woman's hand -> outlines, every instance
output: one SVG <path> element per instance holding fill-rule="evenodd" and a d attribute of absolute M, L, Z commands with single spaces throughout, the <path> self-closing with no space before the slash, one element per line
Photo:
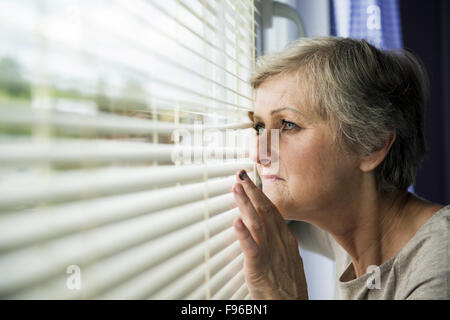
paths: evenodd
<path fill-rule="evenodd" d="M 244 254 L 244 271 L 248 289 L 253 299 L 308 299 L 307 286 L 302 263 L 298 248 L 297 240 L 290 230 L 276 207 L 242 170 L 237 177 L 238 183 L 232 188 L 242 217 L 235 220 L 234 225 L 240 245 Z"/>

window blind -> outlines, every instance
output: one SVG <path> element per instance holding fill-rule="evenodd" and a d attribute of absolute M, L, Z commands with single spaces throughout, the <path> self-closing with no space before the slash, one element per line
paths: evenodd
<path fill-rule="evenodd" d="M 243 256 L 231 224 L 239 214 L 231 191 L 237 170 L 246 169 L 254 180 L 258 178 L 249 157 L 252 130 L 246 114 L 252 109 L 252 91 L 248 81 L 255 57 L 255 16 L 259 13 L 251 0 L 141 0 L 89 1 L 53 0 L 25 1 L 8 0 L 0 2 L 0 219 L 0 297 L 8 299 L 250 299 L 242 271 Z"/>

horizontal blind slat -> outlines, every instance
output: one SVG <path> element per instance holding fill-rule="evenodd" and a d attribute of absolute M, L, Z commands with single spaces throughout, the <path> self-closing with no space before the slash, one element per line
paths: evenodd
<path fill-rule="evenodd" d="M 240 92 L 233 89 L 213 79 L 206 76 L 202 73 L 188 66 L 176 61 L 169 57 L 159 53 L 155 50 L 153 46 L 144 40 L 124 32 L 119 28 L 111 29 L 110 27 L 107 32 L 115 35 L 119 38 L 125 43 L 139 50 L 144 52 L 146 55 L 154 57 L 158 60 L 168 64 L 171 66 L 195 76 L 212 84 L 214 84 L 239 96 L 243 98 L 248 100 L 252 100 L 252 98 L 245 95 Z M 96 21 L 97 20 L 93 20 L 88 22 L 95 28 L 100 28 L 103 26 Z M 238 49 L 240 53 L 246 57 L 250 58 L 250 51 L 245 52 L 239 47 Z M 224 35 L 222 36 L 226 38 L 226 40 L 231 41 Z M 211 28 L 215 28 L 214 26 L 210 25 Z M 182 5 L 186 8 L 189 8 L 185 5 Z"/>
<path fill-rule="evenodd" d="M 233 294 L 237 292 L 241 286 L 245 283 L 244 272 L 245 271 L 241 270 L 239 272 L 230 279 L 229 280 L 212 298 L 214 300 L 221 300 L 230 299 L 233 295 Z"/>
<path fill-rule="evenodd" d="M 160 300 L 173 299 L 180 299 L 192 292 L 205 281 L 205 275 L 208 269 L 210 276 L 214 276 L 218 272 L 224 268 L 232 261 L 239 256 L 242 252 L 238 241 L 236 241 L 221 253 L 210 258 L 208 264 L 204 263 L 183 276 L 164 287 L 165 288 L 148 297 L 150 299 Z"/>
<path fill-rule="evenodd" d="M 236 11 L 237 7 L 234 8 L 230 2 L 225 0 L 224 3 L 224 9 L 233 17 L 234 17 L 237 24 L 236 26 L 239 27 L 241 26 L 244 30 L 250 34 L 251 34 L 252 30 L 251 20 L 245 19 L 242 14 L 239 13 L 243 11 L 241 10 L 237 10 Z M 236 1 L 233 4 L 237 5 Z M 239 22 L 236 21 L 239 20 Z"/>
<path fill-rule="evenodd" d="M 180 286 L 179 277 L 187 273 L 191 276 L 196 271 L 197 278 L 189 277 L 189 282 L 183 285 L 192 288 L 192 283 L 201 283 L 204 278 L 204 274 L 205 270 L 204 263 L 199 264 L 204 258 L 205 251 L 208 250 L 210 257 L 208 264 L 210 270 L 212 264 L 219 264 L 225 258 L 231 259 L 235 257 L 239 254 L 239 246 L 230 245 L 223 250 L 223 244 L 206 242 L 202 245 L 187 251 L 152 269 L 141 274 L 132 280 L 127 282 L 123 285 L 110 291 L 104 295 L 100 296 L 101 299 L 145 299 L 169 285 L 173 283 L 177 283 L 177 291 L 182 291 L 186 289 Z M 233 249 L 233 251 L 237 251 L 236 255 L 231 255 L 229 248 Z M 204 271 L 198 278 L 199 273 L 197 270 Z M 172 295 L 169 299 L 175 299 Z"/>
<path fill-rule="evenodd" d="M 232 194 L 226 194 L 185 205 L 153 213 L 146 213 L 119 223 L 115 223 L 101 227 L 93 225 L 87 225 L 81 224 L 75 219 L 62 216 L 58 211 L 50 212 L 39 212 L 16 214 L 0 218 L 0 253 L 10 251 L 28 245 L 33 245 L 75 233 L 81 230 L 92 239 L 99 239 L 88 249 L 93 251 L 100 257 L 119 251 L 138 243 L 151 240 L 170 232 L 186 227 L 203 219 L 205 206 L 207 206 L 210 218 L 236 207 Z M 120 233 L 123 230 L 128 230 L 133 232 Z M 90 233 L 86 234 L 89 229 Z"/>
<path fill-rule="evenodd" d="M 92 135 L 93 133 L 98 134 L 121 134 L 150 135 L 155 132 L 160 133 L 171 133 L 177 130 L 179 131 L 212 130 L 241 129 L 251 128 L 251 122 L 243 123 L 233 123 L 214 126 L 210 125 L 203 126 L 199 125 L 177 124 L 167 123 L 108 114 L 98 114 L 94 116 L 81 115 L 59 112 L 53 112 L 46 110 L 41 110 L 10 108 L 0 108 L 0 125 L 18 126 L 29 127 L 40 125 L 46 125 L 70 132 Z"/>
<path fill-rule="evenodd" d="M 232 30 L 235 35 L 240 38 L 244 41 L 246 41 L 250 42 L 251 37 L 250 39 L 251 34 L 250 34 L 244 30 L 240 29 L 242 28 L 237 28 L 230 23 L 226 18 L 225 20 L 225 25 L 228 30 Z M 206 8 L 211 14 L 220 19 L 221 15 L 218 11 L 211 6 L 211 4 L 206 1 L 202 4 L 204 4 L 204 8 Z M 228 13 L 229 15 L 229 10 L 225 11 L 223 7 L 225 4 L 221 2 L 222 6 L 220 7 L 220 11 L 221 10 Z"/>
<path fill-rule="evenodd" d="M 114 197 L 107 202 L 103 199 L 98 201 L 72 205 L 61 208 L 50 209 L 41 213 L 42 219 L 40 222 L 41 226 L 28 228 L 28 230 L 34 231 L 30 236 L 34 236 L 40 239 L 45 238 L 49 239 L 95 228 L 150 213 L 190 203 L 204 199 L 205 185 L 202 184 L 197 187 L 193 186 L 181 187 L 177 189 L 171 189 L 171 191 L 164 194 L 161 192 L 151 194 L 146 193 L 124 197 Z M 210 197 L 217 196 L 229 192 L 231 188 L 230 184 L 234 181 L 234 177 L 223 187 L 224 182 L 221 180 L 217 186 L 208 185 L 208 192 Z M 16 246 L 30 241 L 24 233 L 10 236 L 11 232 L 5 232 L 7 240 L 11 241 L 4 246 Z M 47 235 L 41 232 L 44 227 L 53 225 L 60 227 L 54 231 L 49 230 Z M 8 216 L 9 220 L 5 222 L 4 230 L 8 227 L 13 226 L 16 222 L 13 217 Z M 177 197 L 173 197 L 174 192 L 181 194 Z M 23 222 L 26 216 L 22 216 L 22 223 L 27 223 Z M 31 212 L 31 214 L 39 214 L 39 210 L 37 213 Z"/>
<path fill-rule="evenodd" d="M 163 163 L 171 163 L 178 160 L 185 159 L 192 160 L 193 156 L 199 154 L 208 156 L 207 160 L 224 160 L 226 155 L 227 160 L 239 158 L 248 158 L 250 152 L 246 149 L 239 149 L 228 147 L 188 146 L 169 144 L 159 144 L 104 140 L 87 141 L 59 139 L 50 141 L 47 143 L 22 143 L 18 142 L 7 144 L 0 143 L 0 165 L 7 166 L 28 165 L 35 166 L 45 164 L 82 164 L 86 163 L 95 164 L 129 162 L 157 161 Z"/>
<path fill-rule="evenodd" d="M 217 68 L 223 71 L 229 75 L 237 79 L 245 84 L 249 84 L 249 81 L 242 78 L 239 75 L 232 72 L 212 60 L 208 57 L 203 55 L 187 46 L 160 28 L 156 25 L 151 25 L 152 29 L 153 30 L 159 33 L 168 39 L 169 39 L 176 43 L 177 46 L 186 50 L 207 62 Z M 148 19 L 141 10 L 135 6 L 130 6 L 126 5 L 121 8 L 128 11 L 136 16 L 136 18 L 144 19 L 144 21 L 148 22 Z M 208 8 L 208 4 L 209 3 L 205 2 L 206 6 L 204 7 Z M 125 4 L 128 2 L 121 2 L 121 4 Z"/>
<path fill-rule="evenodd" d="M 86 46 L 83 47 L 71 48 L 66 39 L 60 37 L 56 39 L 51 38 L 47 39 L 47 34 L 45 37 L 48 42 L 48 46 L 57 51 L 56 45 L 58 44 L 60 50 L 64 49 L 67 54 L 77 53 L 90 57 L 94 60 L 101 60 L 103 64 L 107 65 L 111 68 L 116 70 L 121 73 L 131 74 L 135 77 L 139 77 L 143 81 L 148 81 L 156 83 L 166 87 L 173 91 L 175 90 L 200 97 L 207 100 L 216 102 L 236 108 L 251 111 L 251 109 L 242 105 L 214 97 L 203 93 L 203 92 L 190 88 L 185 85 L 179 85 L 180 81 L 169 81 L 162 78 L 157 74 L 148 69 L 138 68 L 126 61 L 120 60 L 116 57 L 108 56 L 103 53 L 95 52 L 90 48 Z M 0 34 L 5 31 L 13 33 L 18 33 L 17 30 L 11 28 L 10 21 L 4 25 L 2 25 L 2 19 L 0 19 Z M 226 54 L 226 58 L 236 60 L 227 54 Z M 250 72 L 249 69 L 243 66 L 244 69 Z"/>
<path fill-rule="evenodd" d="M 55 0 L 50 0 L 40 6 L 7 0 L 0 7 L 0 35 L 8 53 L 17 64 L 19 77 L 29 88 L 30 93 L 19 98 L 3 94 L 3 81 L 0 85 L 0 235 L 0 275 L 0 297 L 62 299 L 174 297 L 201 296 L 208 290 L 213 296 L 244 297 L 246 287 L 240 283 L 243 257 L 231 223 L 239 214 L 231 189 L 237 169 L 251 170 L 253 166 L 245 157 L 250 156 L 245 142 L 234 148 L 223 142 L 208 150 L 206 130 L 246 129 L 250 127 L 246 113 L 253 110 L 252 89 L 249 82 L 254 51 L 252 44 L 254 39 L 253 2 L 164 1 L 149 0 L 81 2 L 67 7 Z M 204 122 L 201 141 L 195 140 L 195 147 L 180 145 L 180 135 L 172 136 L 175 145 L 168 144 L 174 130 L 196 131 L 194 120 Z M 68 290 L 68 265 L 79 265 L 82 271 L 82 290 Z M 211 154 L 212 158 L 201 158 L 202 165 L 193 164 L 184 157 L 173 162 L 174 149 L 181 154 Z M 213 162 L 225 153 L 229 157 L 222 163 Z M 205 273 L 211 276 L 210 282 L 205 283 Z"/>
<path fill-rule="evenodd" d="M 94 172 L 81 172 L 62 174 L 53 178 L 52 183 L 46 186 L 47 179 L 43 176 L 30 177 L 25 181 L 12 181 L 7 184 L 3 180 L 2 187 L 3 191 L 0 195 L 0 211 L 21 206 L 28 206 L 38 203 L 59 203 L 107 196 L 118 195 L 149 190 L 155 187 L 163 188 L 178 183 L 184 184 L 201 180 L 206 173 L 210 179 L 226 176 L 237 172 L 238 168 L 251 169 L 251 163 L 226 163 L 219 165 L 212 165 L 205 167 L 201 165 L 184 166 L 176 167 L 171 166 L 147 169 L 136 168 L 124 169 L 105 169 Z M 179 192 L 188 192 L 178 201 L 173 200 L 168 201 L 166 208 L 175 205 L 194 201 L 199 198 L 204 187 L 200 185 L 190 192 L 188 187 L 180 187 Z M 212 182 L 209 186 L 210 192 L 227 192 L 232 180 L 225 180 L 221 182 Z M 160 195 L 166 198 L 167 190 Z M 16 191 L 20 187 L 21 193 Z M 40 185 L 40 189 L 35 187 Z"/>
<path fill-rule="evenodd" d="M 246 283 L 244 282 L 241 286 L 230 298 L 230 300 L 243 300 L 248 293 L 248 291 Z"/>
<path fill-rule="evenodd" d="M 237 50 L 242 54 L 245 56 L 250 57 L 251 53 L 249 49 L 247 50 L 243 50 L 239 45 L 239 44 L 235 42 L 226 35 L 226 32 L 221 31 L 215 26 L 203 18 L 198 14 L 184 2 L 181 0 L 176 0 L 178 4 L 187 10 L 211 30 L 215 32 L 214 34 L 219 36 L 227 43 L 233 46 L 237 46 Z"/>
<path fill-rule="evenodd" d="M 204 283 L 195 290 L 189 294 L 182 299 L 192 300 L 205 299 L 206 288 L 209 287 L 210 292 L 213 297 L 232 277 L 234 277 L 243 267 L 244 258 L 243 254 L 241 254 L 231 262 L 225 267 L 216 274 L 211 277 L 208 283 Z"/>
<path fill-rule="evenodd" d="M 84 271 L 83 280 L 86 290 L 76 294 L 93 296 L 112 288 L 180 253 L 197 245 L 205 245 L 203 236 L 204 222 L 199 222 L 182 230 L 171 233 L 154 241 L 148 242 L 97 262 L 95 252 L 88 252 L 82 239 L 75 242 L 71 239 L 47 244 L 43 250 L 38 247 L 25 249 L 18 253 L 3 256 L 0 266 L 1 274 L 8 274 L 8 278 L 0 278 L 0 297 L 52 279 L 65 271 L 68 266 L 74 264 L 79 266 Z M 216 241 L 220 244 L 230 244 L 236 240 L 234 230 L 231 226 L 233 221 L 238 215 L 238 211 L 234 209 L 225 214 L 209 219 L 207 223 L 211 237 L 210 244 Z"/>
<path fill-rule="evenodd" d="M 249 66 L 243 64 L 237 59 L 231 56 L 226 52 L 224 52 L 221 48 L 205 38 L 179 19 L 172 14 L 161 7 L 154 2 L 149 2 L 145 3 L 153 7 L 170 18 L 182 27 L 184 28 L 203 41 L 209 46 L 214 49 L 218 53 L 223 55 L 238 65 L 242 68 L 250 72 L 251 72 L 251 70 Z"/>

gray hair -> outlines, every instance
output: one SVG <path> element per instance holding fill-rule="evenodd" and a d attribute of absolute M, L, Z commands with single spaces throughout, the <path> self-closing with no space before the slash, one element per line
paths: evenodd
<path fill-rule="evenodd" d="M 404 190 L 414 183 L 417 168 L 426 152 L 426 146 L 424 134 L 424 122 L 428 83 L 425 70 L 417 58 L 405 50 L 383 51 L 376 48 L 367 41 L 335 37 L 318 37 L 314 38 L 302 38 L 293 42 L 282 52 L 260 57 L 250 81 L 255 90 L 267 79 L 279 75 L 295 72 L 305 78 L 308 87 L 307 94 L 311 106 L 322 119 L 328 119 L 335 125 L 337 138 L 341 145 L 361 156 L 367 155 L 383 145 L 392 132 L 396 132 L 396 138 L 385 158 L 375 170 L 378 191 L 383 193 L 395 190 Z"/>

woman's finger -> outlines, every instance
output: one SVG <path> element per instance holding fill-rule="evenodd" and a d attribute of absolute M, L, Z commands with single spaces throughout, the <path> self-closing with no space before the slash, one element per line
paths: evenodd
<path fill-rule="evenodd" d="M 261 189 L 256 186 L 246 173 L 245 170 L 241 170 L 238 174 L 238 178 L 244 189 L 246 194 L 252 203 L 257 213 L 264 216 L 268 217 L 276 223 L 285 223 L 284 220 L 273 203 L 270 200 L 262 191 Z"/>
<path fill-rule="evenodd" d="M 243 251 L 246 260 L 250 267 L 251 266 L 258 265 L 258 260 L 260 252 L 260 248 L 259 247 L 253 238 L 250 232 L 245 225 L 241 219 L 242 218 L 237 218 L 234 223 L 234 227 L 236 231 L 237 237 L 240 243 L 241 248 Z"/>
<path fill-rule="evenodd" d="M 265 236 L 264 221 L 262 221 L 262 217 L 258 215 L 250 200 L 247 196 L 242 186 L 238 182 L 233 189 L 234 195 L 245 226 L 249 231 L 252 237 L 259 245 L 263 245 L 265 240 Z"/>
<path fill-rule="evenodd" d="M 284 238 L 285 230 L 286 227 L 283 219 L 275 206 L 251 180 L 246 174 L 243 169 L 240 173 L 244 173 L 245 177 L 239 174 L 237 178 L 242 182 L 238 182 L 235 186 L 236 189 L 241 186 L 244 190 L 244 196 L 245 204 L 249 209 L 252 212 L 253 220 L 258 221 L 262 224 L 257 226 L 262 229 L 261 232 L 250 230 L 255 240 L 260 244 L 259 240 L 262 238 L 257 236 L 263 232 L 262 240 L 266 241 L 270 238 L 272 244 L 280 245 L 284 247 L 286 246 Z M 248 228 L 249 226 L 244 218 L 244 222 Z M 255 199 L 252 202 L 251 198 Z"/>

